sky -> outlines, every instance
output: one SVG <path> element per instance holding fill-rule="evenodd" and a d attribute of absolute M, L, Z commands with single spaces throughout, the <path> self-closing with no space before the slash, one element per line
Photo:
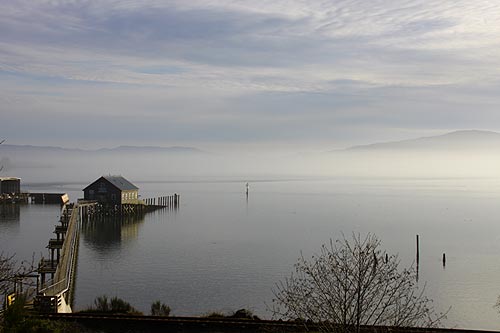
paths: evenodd
<path fill-rule="evenodd" d="M 112 147 L 121 145 L 192 146 L 208 150 L 256 150 L 321 151 L 374 142 L 397 140 L 440 134 L 459 129 L 500 130 L 500 7 L 496 1 L 476 0 L 414 0 L 260 1 L 211 0 L 131 1 L 99 0 L 0 0 L 0 135 L 7 143 L 89 148 Z"/>

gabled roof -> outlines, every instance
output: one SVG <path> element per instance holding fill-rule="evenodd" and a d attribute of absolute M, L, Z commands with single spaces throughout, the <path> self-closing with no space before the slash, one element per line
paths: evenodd
<path fill-rule="evenodd" d="M 129 190 L 138 190 L 138 187 L 137 187 L 123 177 L 121 176 L 114 176 L 108 175 L 110 176 L 103 176 L 98 179 L 84 189 L 84 190 L 100 180 L 103 179 L 107 181 L 120 190 L 124 191 Z"/>
<path fill-rule="evenodd" d="M 119 189 L 122 190 L 138 190 L 138 187 L 137 187 L 123 177 L 121 176 L 103 176 L 103 178 L 107 180 Z"/>

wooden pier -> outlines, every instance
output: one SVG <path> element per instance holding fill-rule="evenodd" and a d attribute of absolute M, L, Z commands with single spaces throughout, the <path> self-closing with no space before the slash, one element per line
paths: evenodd
<path fill-rule="evenodd" d="M 126 216 L 141 215 L 153 211 L 161 209 L 178 209 L 180 205 L 180 195 L 176 194 L 166 196 L 161 196 L 156 198 L 152 198 L 129 200 L 125 203 L 119 204 L 110 204 L 100 203 L 96 200 L 89 200 L 79 199 L 78 203 L 81 208 L 82 219 L 86 220 L 95 216 L 112 216 L 110 215 Z"/>
<path fill-rule="evenodd" d="M 50 239 L 47 247 L 51 253 L 50 259 L 42 258 L 38 266 L 38 272 L 41 277 L 41 287 L 34 301 L 34 308 L 40 312 L 45 313 L 68 313 L 72 312 L 71 308 L 74 284 L 74 278 L 78 254 L 78 250 L 80 226 L 80 212 L 85 205 L 81 206 L 77 204 L 65 204 L 61 211 L 60 224 L 55 226 L 54 232 L 57 238 Z"/>
<path fill-rule="evenodd" d="M 82 221 L 90 220 L 99 216 L 114 214 L 128 216 L 145 213 L 160 209 L 177 209 L 180 203 L 180 197 L 177 193 L 173 195 L 136 201 L 112 207 L 107 207 L 94 200 L 80 200 L 76 203 L 65 203 L 62 207 L 59 223 L 54 228 L 55 238 L 49 239 L 47 247 L 50 253 L 50 258 L 42 258 L 39 263 L 38 268 L 41 284 L 33 303 L 36 310 L 42 313 L 72 313 L 71 308 L 75 278 L 75 273 L 78 254 L 79 235 Z"/>
<path fill-rule="evenodd" d="M 149 209 L 162 208 L 177 208 L 180 204 L 180 195 L 176 194 L 172 194 L 174 195 L 166 196 L 162 196 L 155 198 L 149 198 L 142 200 Z"/>
<path fill-rule="evenodd" d="M 29 194 L 27 193 L 18 193 L 16 194 L 0 194 L 0 204 L 4 204 L 21 203 L 28 203 L 29 201 Z"/>
<path fill-rule="evenodd" d="M 61 205 L 65 204 L 69 202 L 69 198 L 67 194 L 65 193 L 29 193 L 28 196 L 30 200 L 31 203 L 38 204 L 61 204 Z"/>

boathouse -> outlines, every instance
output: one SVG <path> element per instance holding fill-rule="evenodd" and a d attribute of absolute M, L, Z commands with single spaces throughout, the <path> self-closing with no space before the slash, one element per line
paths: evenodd
<path fill-rule="evenodd" d="M 102 176 L 84 189 L 84 200 L 95 200 L 102 204 L 109 205 L 137 204 L 138 200 L 138 188 L 122 176 Z"/>
<path fill-rule="evenodd" d="M 0 194 L 6 194 L 13 195 L 20 194 L 21 190 L 20 189 L 20 178 L 12 177 L 0 177 Z"/>

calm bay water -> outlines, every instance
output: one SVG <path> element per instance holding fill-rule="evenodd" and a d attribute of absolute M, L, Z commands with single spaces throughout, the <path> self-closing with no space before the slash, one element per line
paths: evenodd
<path fill-rule="evenodd" d="M 399 254 L 403 265 L 412 265 L 415 255 L 415 235 L 419 233 L 421 241 L 420 284 L 426 283 L 427 292 L 439 310 L 445 311 L 451 306 L 446 326 L 485 329 L 499 329 L 500 315 L 493 307 L 500 292 L 500 199 L 500 179 L 341 179 L 299 180 L 251 180 L 248 201 L 244 193 L 246 180 L 182 182 L 136 182 L 143 198 L 176 193 L 181 194 L 181 207 L 175 211 L 164 210 L 151 213 L 139 220 L 108 223 L 96 222 L 83 224 L 77 274 L 75 309 L 79 310 L 91 305 L 95 297 L 104 294 L 121 297 L 142 311 L 148 312 L 150 304 L 158 299 L 170 306 L 174 315 L 199 315 L 213 311 L 228 312 L 242 308 L 250 309 L 262 317 L 270 317 L 265 305 L 271 302 L 273 285 L 291 272 L 300 252 L 308 257 L 331 238 L 340 238 L 342 232 L 348 236 L 353 232 L 375 233 L 389 252 Z M 59 215 L 59 206 L 26 205 L 3 211 L 0 217 L 0 242 L 2 251 L 17 253 L 18 258 L 31 258 L 32 253 L 47 253 L 45 247 Z M 28 186 L 31 191 L 65 191 L 74 200 L 82 195 L 81 189 L 86 184 L 67 184 L 63 186 Z M 440 259 L 444 251 L 447 256 L 447 264 L 444 269 Z"/>

